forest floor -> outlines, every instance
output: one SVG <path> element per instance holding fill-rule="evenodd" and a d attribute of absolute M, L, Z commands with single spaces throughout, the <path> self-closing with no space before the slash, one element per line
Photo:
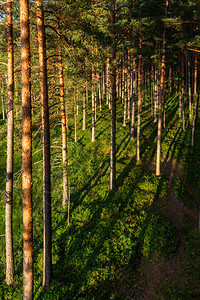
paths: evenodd
<path fill-rule="evenodd" d="M 172 299 L 200 299 L 200 237 L 198 226 L 200 199 L 200 165 L 199 161 L 200 141 L 196 139 L 195 148 L 190 147 L 190 123 L 186 130 L 182 132 L 181 123 L 172 100 L 166 114 L 168 122 L 162 133 L 162 153 L 161 176 L 155 176 L 155 161 L 157 128 L 150 113 L 149 103 L 143 108 L 141 130 L 141 161 L 136 164 L 136 139 L 129 140 L 129 126 L 123 127 L 123 108 L 120 102 L 117 107 L 117 188 L 113 191 L 109 191 L 110 135 L 110 110 L 106 106 L 99 112 L 95 125 L 96 141 L 91 143 L 91 114 L 89 106 L 87 113 L 87 131 L 82 131 L 82 115 L 77 116 L 78 142 L 74 143 L 74 128 L 73 119 L 69 119 L 68 144 L 71 190 L 70 225 L 68 226 L 67 212 L 61 208 L 62 194 L 62 160 L 60 148 L 61 142 L 61 127 L 56 125 L 51 130 L 52 153 L 51 157 L 52 183 L 52 250 L 54 278 L 49 288 L 42 287 L 43 244 L 42 203 L 42 147 L 40 127 L 38 121 L 33 122 L 33 202 L 34 224 L 34 289 L 35 299 L 61 300 L 68 299 L 100 300 L 115 299 L 131 300 Z M 3 237 L 0 241 L 0 299 L 22 299 L 23 289 L 22 264 L 23 259 L 22 246 L 21 162 L 21 125 L 19 119 L 15 129 L 14 195 L 13 222 L 16 280 L 13 286 L 7 287 L 5 283 L 5 246 Z M 2 122 L 0 133 L 0 197 L 0 215 L 4 215 L 4 197 L 6 153 L 6 137 L 5 122 Z M 200 124 L 197 124 L 196 137 L 200 136 Z M 1 235 L 4 231 L 3 221 L 0 225 Z"/>
<path fill-rule="evenodd" d="M 136 284 L 138 287 L 138 293 L 135 299 L 145 299 L 189 299 L 190 295 L 176 295 L 176 290 L 175 286 L 179 285 L 179 288 L 184 290 L 185 284 L 183 277 L 185 270 L 184 260 L 185 250 L 185 243 L 184 230 L 182 226 L 185 216 L 187 216 L 188 220 L 187 224 L 188 230 L 193 230 L 199 226 L 199 213 L 185 205 L 175 194 L 172 184 L 174 179 L 178 177 L 185 187 L 190 195 L 192 201 L 194 201 L 200 208 L 200 200 L 196 194 L 184 178 L 184 172 L 175 160 L 166 159 L 166 157 L 163 157 L 163 161 L 161 169 L 161 173 L 167 175 L 169 179 L 167 190 L 167 201 L 163 201 L 163 199 L 159 199 L 159 206 L 163 215 L 170 219 L 176 231 L 179 238 L 179 246 L 175 255 L 167 260 L 155 254 L 149 259 L 144 259 L 138 267 L 138 271 L 139 275 L 136 280 Z M 190 299 L 199 299 L 200 291 L 200 284 L 196 289 L 196 296 L 193 294 Z M 163 297 L 163 291 L 167 285 L 171 286 L 168 290 L 169 296 Z M 154 172 L 155 172 L 155 164 L 149 165 L 144 165 Z M 145 138 L 148 143 L 155 148 L 155 145 L 149 140 Z M 187 280 L 192 280 L 187 274 Z"/>

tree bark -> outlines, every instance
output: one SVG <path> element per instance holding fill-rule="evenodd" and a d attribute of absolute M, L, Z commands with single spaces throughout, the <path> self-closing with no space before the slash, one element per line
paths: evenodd
<path fill-rule="evenodd" d="M 86 96 L 84 91 L 83 96 L 83 125 L 82 130 L 85 130 L 86 128 L 86 98 L 85 100 Z"/>
<path fill-rule="evenodd" d="M 142 46 L 142 40 L 140 37 L 140 50 L 139 59 L 139 63 L 138 84 L 138 104 L 137 121 L 137 137 L 136 154 L 136 161 L 139 161 L 140 159 L 140 121 L 141 113 L 142 93 L 141 89 L 142 75 L 142 52 L 141 54 Z"/>
<path fill-rule="evenodd" d="M 12 2 L 9 0 L 7 0 L 7 28 L 8 50 L 8 103 L 7 126 L 7 159 L 6 182 L 6 193 L 5 216 L 5 232 L 6 254 L 6 282 L 9 286 L 13 282 L 14 276 L 14 264 L 13 241 L 12 221 L 13 199 L 13 154 L 14 132 L 14 114 L 13 110 L 14 94 L 14 64 L 13 41 L 13 36 L 12 13 Z"/>
<path fill-rule="evenodd" d="M 76 102 L 76 92 L 74 87 L 74 123 L 75 137 L 75 142 L 77 142 L 77 120 L 76 107 L 77 109 Z"/>
<path fill-rule="evenodd" d="M 157 122 L 157 110 L 158 94 L 158 71 L 159 70 L 155 69 L 155 73 L 154 88 L 154 122 Z"/>
<path fill-rule="evenodd" d="M 33 299 L 33 235 L 32 212 L 32 135 L 31 112 L 31 83 L 30 50 L 30 44 L 29 21 L 29 0 L 20 0 L 20 13 L 21 35 L 21 49 L 22 71 L 22 190 L 23 212 L 23 300 L 29 300 Z"/>
<path fill-rule="evenodd" d="M 92 61 L 92 142 L 96 141 L 95 140 L 95 77 L 94 68 L 94 64 Z M 93 48 L 92 49 L 92 58 L 94 57 Z"/>
<path fill-rule="evenodd" d="M 190 64 L 190 58 L 188 58 L 188 89 L 189 105 L 189 117 L 190 123 L 192 118 L 191 109 L 191 80 L 190 75 L 191 77 Z"/>
<path fill-rule="evenodd" d="M 67 140 L 66 121 L 65 103 L 64 96 L 64 84 L 63 71 L 62 54 L 60 38 L 59 36 L 59 72 L 60 92 L 60 100 L 61 114 L 62 134 L 62 149 L 63 169 L 63 195 L 62 206 L 64 209 L 68 203 L 68 206 L 70 202 L 69 183 L 68 165 L 67 150 Z"/>
<path fill-rule="evenodd" d="M 127 119 L 130 120 L 131 110 L 131 69 L 130 60 L 131 62 L 130 57 L 130 51 L 128 51 L 128 63 L 127 74 L 128 72 L 127 77 L 127 89 L 128 105 L 128 112 Z"/>
<path fill-rule="evenodd" d="M 194 141 L 195 125 L 196 118 L 197 102 L 197 55 L 195 52 L 195 56 L 194 73 L 194 92 L 193 109 L 193 114 L 192 131 L 192 136 L 191 145 L 194 146 Z"/>
<path fill-rule="evenodd" d="M 110 66 L 109 53 L 108 56 L 106 64 L 106 104 L 109 105 L 110 99 Z"/>
<path fill-rule="evenodd" d="M 52 276 L 52 255 L 51 232 L 51 186 L 50 153 L 50 135 L 49 116 L 48 93 L 47 75 L 46 56 L 46 43 L 44 21 L 43 0 L 36 0 L 37 12 L 37 20 L 38 34 L 39 54 L 40 76 L 41 100 L 42 129 L 43 134 L 43 215 L 44 229 L 43 236 L 44 234 L 43 247 L 43 286 L 47 285 L 51 282 Z"/>
<path fill-rule="evenodd" d="M 115 44 L 114 46 L 115 40 L 115 33 L 114 28 L 111 35 L 113 44 L 112 46 L 111 53 L 111 146 L 110 167 L 110 190 L 114 189 L 116 185 L 116 69 L 115 65 L 116 53 Z M 115 23 L 115 0 L 111 0 L 111 25 L 112 27 Z"/>
<path fill-rule="evenodd" d="M 132 79 L 132 87 L 131 104 L 131 112 L 130 129 L 130 139 L 132 140 L 134 137 L 134 130 L 135 114 L 135 98 L 136 84 L 135 67 L 136 65 L 135 58 L 133 58 L 133 62 Z"/>
<path fill-rule="evenodd" d="M 163 42 L 162 59 L 161 70 L 160 87 L 160 91 L 161 91 L 159 99 L 159 109 L 158 124 L 157 143 L 157 153 L 156 172 L 156 176 L 159 176 L 160 174 L 160 166 L 161 148 L 161 139 L 162 121 L 162 103 L 164 95 L 164 84 L 165 66 L 165 53 L 166 37 L 166 33 L 164 29 L 163 38 Z"/>
<path fill-rule="evenodd" d="M 182 87 L 181 93 L 182 99 L 182 127 L 184 131 L 185 129 L 185 110 L 184 105 L 185 107 L 184 100 L 184 96 L 185 92 L 184 85 L 185 84 L 184 79 L 184 59 L 183 54 L 182 52 L 181 59 L 181 68 L 182 84 L 181 83 Z"/>

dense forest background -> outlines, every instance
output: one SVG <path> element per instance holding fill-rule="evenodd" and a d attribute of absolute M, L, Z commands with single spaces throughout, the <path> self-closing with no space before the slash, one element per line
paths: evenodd
<path fill-rule="evenodd" d="M 87 299 L 200 299 L 200 242 L 199 227 L 200 185 L 200 124 L 198 116 L 199 96 L 200 7 L 198 0 L 150 0 L 144 1 L 136 0 L 70 1 L 66 0 L 32 1 L 2 1 L 0 7 L 0 196 L 0 299 Z M 33 247 L 33 292 L 29 298 L 25 296 L 23 277 L 23 213 L 22 174 L 24 170 L 22 159 L 22 131 L 24 115 L 22 111 L 23 66 L 20 9 L 23 2 L 29 5 L 31 90 L 32 140 L 32 187 Z M 6 174 L 8 181 L 7 161 L 10 111 L 13 111 L 14 124 L 12 217 L 14 276 L 10 283 L 7 278 L 5 209 L 6 195 Z M 43 147 L 45 128 L 50 132 L 49 146 L 50 150 L 49 167 L 51 187 L 48 193 L 51 199 L 49 225 L 48 231 L 50 252 L 48 264 L 43 252 L 45 208 Z M 45 91 L 41 92 L 41 68 L 38 44 L 39 20 L 43 21 L 45 42 L 42 47 L 46 56 L 43 61 L 46 65 L 49 115 L 44 113 L 42 101 Z M 14 100 L 12 110 L 9 102 L 9 48 L 8 3 L 12 3 L 13 46 L 14 60 L 13 72 Z M 43 123 L 44 114 L 49 123 Z M 39 17 L 40 7 L 44 14 Z"/>

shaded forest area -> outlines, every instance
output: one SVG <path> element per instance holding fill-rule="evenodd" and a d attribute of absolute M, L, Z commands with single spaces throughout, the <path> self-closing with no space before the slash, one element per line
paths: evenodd
<path fill-rule="evenodd" d="M 189 299 L 200 299 L 200 224 L 199 220 L 200 192 L 200 149 L 199 92 L 200 8 L 198 0 L 124 0 L 80 1 L 56 0 L 1 0 L 0 5 L 0 230 L 0 299 Z"/>

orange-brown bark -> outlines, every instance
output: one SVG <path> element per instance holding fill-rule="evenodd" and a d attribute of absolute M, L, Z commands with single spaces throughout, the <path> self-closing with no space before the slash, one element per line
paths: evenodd
<path fill-rule="evenodd" d="M 23 300 L 29 300 L 33 299 L 33 235 L 32 212 L 32 136 L 31 113 L 31 88 L 30 81 L 31 83 L 30 52 L 30 45 L 29 22 L 29 0 L 20 0 L 20 12 L 21 34 L 21 49 L 22 71 L 22 190 L 23 212 L 23 285 Z"/>
<path fill-rule="evenodd" d="M 13 41 L 13 36 L 12 13 L 12 2 L 9 0 L 7 0 L 7 27 L 8 49 L 8 74 L 7 78 L 8 82 L 8 102 L 7 125 L 7 159 L 6 182 L 6 193 L 5 216 L 5 231 L 6 253 L 6 282 L 8 285 L 12 283 L 14 278 L 14 264 L 13 243 L 12 220 L 13 195 L 13 157 L 14 119 L 13 112 L 14 90 L 14 64 Z"/>
<path fill-rule="evenodd" d="M 116 66 L 115 68 L 116 51 L 115 47 L 113 44 L 111 51 L 111 142 L 110 163 L 110 189 L 112 190 L 116 185 Z M 114 26 L 115 22 L 115 0 L 111 0 L 111 25 Z M 115 33 L 113 28 L 113 31 L 111 35 L 113 43 L 114 45 L 115 37 Z"/>
<path fill-rule="evenodd" d="M 62 204 L 63 208 L 65 208 L 67 203 L 68 203 L 68 207 L 70 202 L 69 183 L 68 168 L 67 149 L 67 140 L 66 121 L 65 103 L 64 96 L 64 84 L 63 71 L 62 54 L 60 38 L 59 39 L 59 51 L 58 49 L 59 55 L 59 71 L 60 91 L 60 100 L 61 114 L 62 134 L 62 148 L 63 168 L 63 199 Z"/>
<path fill-rule="evenodd" d="M 49 117 L 48 94 L 47 74 L 46 59 L 46 45 L 45 34 L 44 21 L 43 4 L 43 0 L 36 0 L 37 10 L 37 20 L 38 34 L 39 54 L 40 76 L 41 98 L 41 113 L 42 117 L 43 147 L 43 219 L 44 223 L 43 258 L 43 284 L 44 286 L 49 284 L 52 278 L 52 263 L 51 240 L 51 187 L 50 164 L 50 134 Z"/>

